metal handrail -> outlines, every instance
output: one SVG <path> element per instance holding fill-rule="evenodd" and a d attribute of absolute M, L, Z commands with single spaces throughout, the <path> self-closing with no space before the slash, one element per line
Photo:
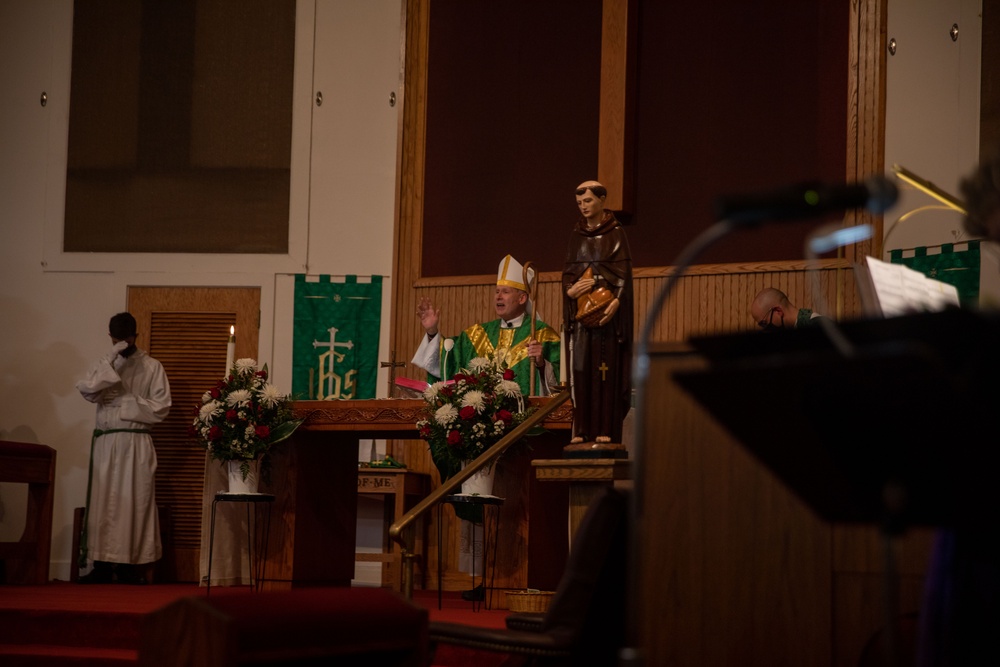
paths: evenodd
<path fill-rule="evenodd" d="M 441 485 L 389 527 L 389 538 L 400 545 L 403 571 L 402 591 L 407 600 L 412 599 L 413 589 L 413 568 L 416 555 L 406 540 L 403 531 L 415 521 L 440 502 L 443 497 L 501 454 L 509 447 L 517 442 L 546 417 L 570 398 L 570 389 L 564 389 L 532 414 L 503 438 L 449 479 L 443 481 Z"/>

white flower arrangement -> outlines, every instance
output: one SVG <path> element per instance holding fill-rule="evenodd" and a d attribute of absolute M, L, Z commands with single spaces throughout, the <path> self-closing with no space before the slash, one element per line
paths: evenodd
<path fill-rule="evenodd" d="M 202 396 L 202 403 L 190 429 L 190 433 L 206 449 L 214 461 L 241 461 L 241 472 L 245 480 L 249 472 L 250 463 L 265 456 L 272 447 L 290 437 L 303 420 L 294 418 L 288 396 L 269 383 L 267 365 L 259 370 L 255 359 L 243 358 L 234 363 L 230 374 Z"/>
<path fill-rule="evenodd" d="M 527 418 L 533 409 L 527 408 L 518 383 L 514 379 L 514 372 L 502 362 L 503 356 L 499 354 L 494 358 L 478 357 L 470 361 L 467 369 L 462 369 L 449 380 L 433 383 L 423 393 L 427 416 L 416 423 L 420 437 L 428 442 L 435 461 L 443 461 L 456 470 L 464 463 L 475 459 Z"/>

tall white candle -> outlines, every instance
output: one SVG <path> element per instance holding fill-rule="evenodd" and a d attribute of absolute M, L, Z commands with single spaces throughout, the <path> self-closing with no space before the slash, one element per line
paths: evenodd
<path fill-rule="evenodd" d="M 228 377 L 232 368 L 234 362 L 235 348 L 235 327 L 231 325 L 229 339 L 227 345 L 227 356 L 224 377 Z"/>

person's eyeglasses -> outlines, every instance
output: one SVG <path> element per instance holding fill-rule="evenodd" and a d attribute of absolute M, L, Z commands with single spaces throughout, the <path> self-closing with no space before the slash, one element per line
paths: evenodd
<path fill-rule="evenodd" d="M 775 311 L 777 307 L 771 307 L 768 311 L 766 315 L 758 322 L 758 326 L 763 329 L 774 329 L 778 328 L 773 322 L 773 316 Z"/>

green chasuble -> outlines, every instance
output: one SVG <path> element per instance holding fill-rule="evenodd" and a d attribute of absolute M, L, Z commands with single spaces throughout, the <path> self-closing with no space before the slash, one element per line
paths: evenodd
<path fill-rule="evenodd" d="M 524 396 L 528 396 L 531 361 L 527 355 L 527 345 L 531 335 L 530 317 L 526 317 L 518 328 L 501 329 L 501 320 L 497 319 L 490 322 L 473 325 L 454 338 L 454 348 L 446 353 L 441 340 L 440 357 L 445 366 L 445 379 L 449 379 L 462 368 L 467 368 L 470 361 L 477 357 L 488 357 L 500 348 L 507 348 L 506 360 L 508 367 L 514 370 L 516 379 Z M 559 378 L 560 350 L 560 340 L 557 332 L 539 320 L 535 321 L 535 337 L 543 346 L 543 357 L 552 364 L 555 376 Z M 447 461 L 434 460 L 443 480 L 448 479 L 459 471 L 460 467 Z M 540 382 L 541 369 L 536 369 L 535 386 L 537 392 Z M 461 519 L 478 520 L 472 516 L 464 516 L 459 512 Z M 427 381 L 434 382 L 436 378 L 429 376 Z"/>
<path fill-rule="evenodd" d="M 501 329 L 501 320 L 497 319 L 486 323 L 473 325 L 454 338 L 455 344 L 451 352 L 445 352 L 441 340 L 440 356 L 445 365 L 445 379 L 449 379 L 462 368 L 466 368 L 473 358 L 493 356 L 498 348 L 507 348 L 506 360 L 507 366 L 514 370 L 516 379 L 524 396 L 528 396 L 531 362 L 527 355 L 527 346 L 531 333 L 531 322 L 527 316 L 520 326 L 514 329 Z M 555 376 L 559 378 L 560 350 L 560 340 L 558 334 L 550 327 L 539 320 L 535 321 L 535 337 L 543 346 L 543 357 L 552 364 Z M 536 373 L 536 391 L 539 386 L 539 378 Z"/>

